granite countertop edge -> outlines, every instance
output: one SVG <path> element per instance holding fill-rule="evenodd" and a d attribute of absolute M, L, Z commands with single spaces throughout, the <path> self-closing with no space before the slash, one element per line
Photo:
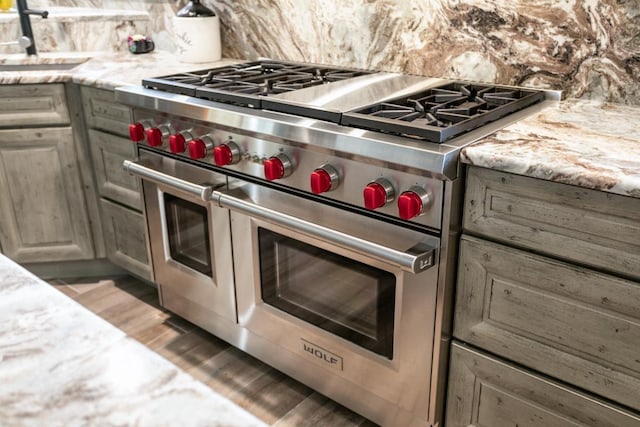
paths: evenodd
<path fill-rule="evenodd" d="M 60 83 L 72 82 L 77 84 L 112 90 L 118 87 L 128 85 L 140 85 L 142 78 L 216 67 L 236 63 L 242 61 L 237 59 L 223 58 L 218 61 L 199 63 L 183 63 L 171 52 L 157 50 L 152 52 L 143 54 L 133 54 L 127 51 L 115 52 L 87 52 L 83 55 L 79 53 L 70 53 L 66 55 L 51 55 L 43 54 L 35 59 L 14 54 L 0 55 L 0 64 L 18 64 L 41 63 L 46 64 L 71 62 L 75 56 L 85 61 L 70 69 L 64 70 L 38 70 L 0 71 L 0 84 L 27 84 Z"/>
<path fill-rule="evenodd" d="M 474 144 L 463 149 L 461 153 L 461 161 L 467 164 L 530 177 L 636 198 L 640 198 L 640 107 L 579 99 L 567 99 L 502 129 Z"/>

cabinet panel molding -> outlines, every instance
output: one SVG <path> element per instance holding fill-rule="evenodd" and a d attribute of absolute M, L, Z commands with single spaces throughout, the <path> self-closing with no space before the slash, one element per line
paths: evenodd
<path fill-rule="evenodd" d="M 72 129 L 67 128 L 41 128 L 28 133 L 23 130 L 0 130 L 0 239 L 5 255 L 21 263 L 93 259 L 94 251 L 90 224 L 87 214 L 82 181 L 78 168 Z"/>
<path fill-rule="evenodd" d="M 497 240 L 628 277 L 640 280 L 640 199 L 608 193 L 475 167 L 470 167 L 467 179 L 467 192 L 465 200 L 463 227 L 467 231 Z"/>
<path fill-rule="evenodd" d="M 454 326 L 454 337 L 536 370 L 631 407 L 640 411 L 640 283 L 615 277 L 469 236 L 463 235 L 461 240 Z"/>
<path fill-rule="evenodd" d="M 105 233 L 105 242 L 108 258 L 115 264 L 147 280 L 151 280 L 151 269 L 145 230 L 146 226 L 143 215 L 141 213 L 101 198 L 101 208 Z"/>
<path fill-rule="evenodd" d="M 64 84 L 51 84 L 0 85 L 0 120 L 0 127 L 12 128 L 30 126 L 63 125 L 69 124 L 70 118 L 66 102 Z"/>
<path fill-rule="evenodd" d="M 488 427 L 507 426 L 530 427 L 564 427 L 568 426 L 583 427 L 638 427 L 640 423 L 640 416 L 583 393 L 577 390 L 519 368 L 455 341 L 452 345 L 446 423 L 446 427 Z"/>
<path fill-rule="evenodd" d="M 87 87 L 81 87 L 82 98 L 82 102 L 85 113 L 85 120 L 89 127 L 99 129 L 125 137 L 128 137 L 128 127 L 132 120 L 132 114 L 130 108 L 122 104 L 116 103 L 114 91 Z"/>
<path fill-rule="evenodd" d="M 89 130 L 88 132 L 94 169 L 100 195 L 138 210 L 142 210 L 142 201 L 139 180 L 122 169 L 123 160 L 135 158 L 135 147 L 130 140 L 95 130 Z"/>

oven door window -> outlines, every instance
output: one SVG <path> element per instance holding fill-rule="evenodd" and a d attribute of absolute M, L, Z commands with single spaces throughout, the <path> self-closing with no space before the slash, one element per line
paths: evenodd
<path fill-rule="evenodd" d="M 396 277 L 390 273 L 262 228 L 258 228 L 262 298 L 264 302 L 316 326 L 390 359 L 393 354 L 393 339 Z"/>
<path fill-rule="evenodd" d="M 177 262 L 208 276 L 212 277 L 212 268 L 209 235 L 209 225 L 207 211 L 204 207 L 165 193 L 164 197 L 165 203 L 168 240 L 171 258 Z"/>

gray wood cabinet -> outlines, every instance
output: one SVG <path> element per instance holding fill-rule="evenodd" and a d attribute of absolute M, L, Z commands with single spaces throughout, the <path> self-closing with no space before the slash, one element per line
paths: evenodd
<path fill-rule="evenodd" d="M 24 85 L 0 85 L 0 127 L 17 128 L 28 126 L 55 125 L 69 125 L 70 119 L 65 94 L 65 88 L 63 84 L 26 84 Z"/>
<path fill-rule="evenodd" d="M 82 87 L 81 92 L 86 124 L 90 128 L 87 132 L 94 172 L 100 198 L 100 208 L 107 256 L 111 262 L 140 277 L 147 279 L 151 279 L 151 268 L 146 239 L 146 225 L 142 211 L 142 195 L 140 181 L 126 173 L 122 168 L 122 164 L 125 159 L 133 159 L 136 154 L 134 143 L 124 136 L 128 134 L 128 127 L 132 120 L 130 108 L 116 103 L 113 91 L 86 87 Z"/>
<path fill-rule="evenodd" d="M 151 278 L 151 273 L 144 228 L 139 225 L 144 223 L 143 215 L 139 212 L 109 201 L 102 198 L 100 202 L 103 221 L 103 227 L 105 234 L 105 245 L 111 261 L 140 277 Z"/>
<path fill-rule="evenodd" d="M 461 242 L 454 335 L 458 338 L 543 373 L 633 408 L 640 411 L 640 284 L 476 238 L 464 235 Z"/>
<path fill-rule="evenodd" d="M 451 364 L 445 427 L 566 427 L 570 426 L 599 427 L 638 427 L 640 423 L 640 416 L 616 407 L 606 402 L 520 368 L 479 351 L 454 342 L 451 351 Z"/>
<path fill-rule="evenodd" d="M 134 144 L 130 140 L 100 131 L 91 129 L 87 132 L 91 146 L 91 152 L 98 189 L 100 196 L 110 199 L 140 211 L 142 210 L 142 200 L 139 180 L 123 171 L 122 166 L 124 159 L 132 159 L 136 156 Z"/>
<path fill-rule="evenodd" d="M 94 253 L 90 224 L 87 214 L 82 182 L 77 162 L 73 134 L 70 127 L 54 128 L 12 129 L 0 130 L 0 241 L 5 255 L 21 263 L 93 259 Z"/>
<path fill-rule="evenodd" d="M 128 137 L 128 125 L 133 121 L 131 110 L 126 106 L 115 102 L 115 96 L 113 91 L 83 86 L 81 89 L 82 97 L 82 103 L 85 114 L 85 120 L 89 128 L 99 129 L 121 136 Z"/>
<path fill-rule="evenodd" d="M 448 395 L 447 426 L 640 426 L 640 405 L 640 249 L 640 200 L 471 166 L 467 175 L 462 235 L 460 246 Z"/>
<path fill-rule="evenodd" d="M 559 258 L 640 279 L 640 199 L 623 196 L 475 167 L 470 167 L 467 179 L 463 228 L 470 232 L 486 236 L 512 245 L 534 250 Z"/>

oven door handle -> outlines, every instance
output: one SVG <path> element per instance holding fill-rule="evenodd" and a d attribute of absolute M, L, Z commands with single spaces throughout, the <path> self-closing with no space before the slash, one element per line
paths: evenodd
<path fill-rule="evenodd" d="M 209 186 L 204 186 L 196 184 L 174 177 L 142 164 L 139 162 L 135 162 L 128 160 L 123 161 L 123 169 L 129 173 L 151 182 L 163 185 L 185 192 L 206 202 L 211 201 L 211 195 L 213 191 L 213 187 Z"/>
<path fill-rule="evenodd" d="M 428 269 L 433 266 L 435 262 L 436 250 L 422 243 L 416 245 L 406 251 L 397 250 L 363 239 L 356 237 L 291 216 L 255 204 L 219 191 L 213 191 L 212 198 L 219 206 L 236 212 L 309 235 L 318 239 L 392 265 L 410 273 L 419 273 Z"/>

